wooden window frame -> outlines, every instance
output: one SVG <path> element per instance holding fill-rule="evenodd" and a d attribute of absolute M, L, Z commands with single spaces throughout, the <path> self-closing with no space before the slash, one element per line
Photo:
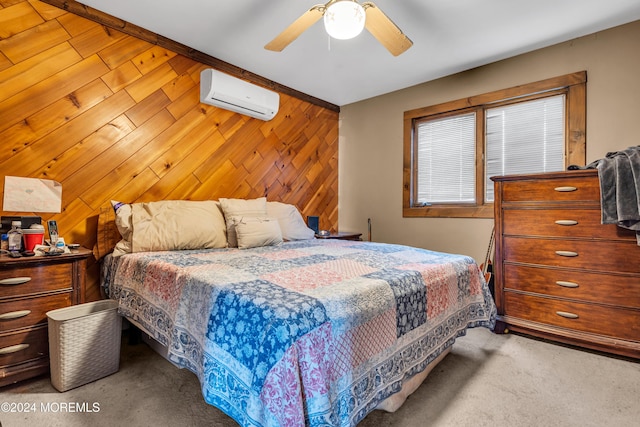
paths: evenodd
<path fill-rule="evenodd" d="M 493 202 L 485 203 L 484 194 L 485 110 L 496 106 L 540 98 L 556 94 L 565 94 L 565 143 L 564 166 L 586 164 L 586 86 L 587 78 L 586 71 L 578 72 L 458 100 L 404 112 L 403 161 L 403 217 L 463 217 L 494 218 Z M 416 170 L 413 166 L 415 161 L 414 138 L 415 123 L 421 120 L 476 112 L 476 204 L 441 204 L 425 206 L 414 205 L 415 195 Z"/>

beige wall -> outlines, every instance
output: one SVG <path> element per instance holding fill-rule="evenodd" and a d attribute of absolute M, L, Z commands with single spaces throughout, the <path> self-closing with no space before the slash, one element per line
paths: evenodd
<path fill-rule="evenodd" d="M 339 215 L 339 230 L 362 232 L 367 239 L 367 219 L 372 218 L 372 241 L 406 244 L 434 250 L 470 255 L 480 262 L 484 261 L 493 221 L 488 219 L 402 218 L 402 124 L 404 111 L 583 70 L 587 70 L 587 163 L 600 158 L 607 153 L 640 144 L 640 20 L 636 22 L 601 32 L 385 95 L 342 107 L 340 116 Z"/>

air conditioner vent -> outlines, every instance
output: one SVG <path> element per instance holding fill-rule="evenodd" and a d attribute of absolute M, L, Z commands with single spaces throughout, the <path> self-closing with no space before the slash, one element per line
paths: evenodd
<path fill-rule="evenodd" d="M 212 105 L 266 121 L 270 120 L 277 114 L 279 107 L 279 94 L 270 90 L 261 87 L 213 69 L 206 69 L 201 72 L 200 91 L 200 102 Z"/>

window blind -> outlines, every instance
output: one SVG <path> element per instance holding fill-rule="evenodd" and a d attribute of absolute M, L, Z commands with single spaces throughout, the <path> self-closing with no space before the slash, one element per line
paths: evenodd
<path fill-rule="evenodd" d="M 475 131 L 476 113 L 471 113 L 457 116 L 422 121 L 417 124 L 417 136 L 418 140 L 416 158 L 417 183 L 415 203 L 419 205 L 437 203 L 475 203 Z"/>
<path fill-rule="evenodd" d="M 494 202 L 494 187 L 490 177 L 496 175 L 515 174 L 560 171 L 564 169 L 564 161 L 565 95 L 557 95 L 549 97 L 517 103 L 486 110 L 485 147 L 486 158 L 485 163 L 485 202 Z"/>

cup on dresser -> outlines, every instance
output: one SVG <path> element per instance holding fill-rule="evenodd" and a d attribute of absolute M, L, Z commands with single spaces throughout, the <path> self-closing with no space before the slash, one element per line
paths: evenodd
<path fill-rule="evenodd" d="M 44 229 L 23 229 L 24 249 L 26 251 L 33 251 L 36 245 L 42 245 L 44 238 Z"/>

